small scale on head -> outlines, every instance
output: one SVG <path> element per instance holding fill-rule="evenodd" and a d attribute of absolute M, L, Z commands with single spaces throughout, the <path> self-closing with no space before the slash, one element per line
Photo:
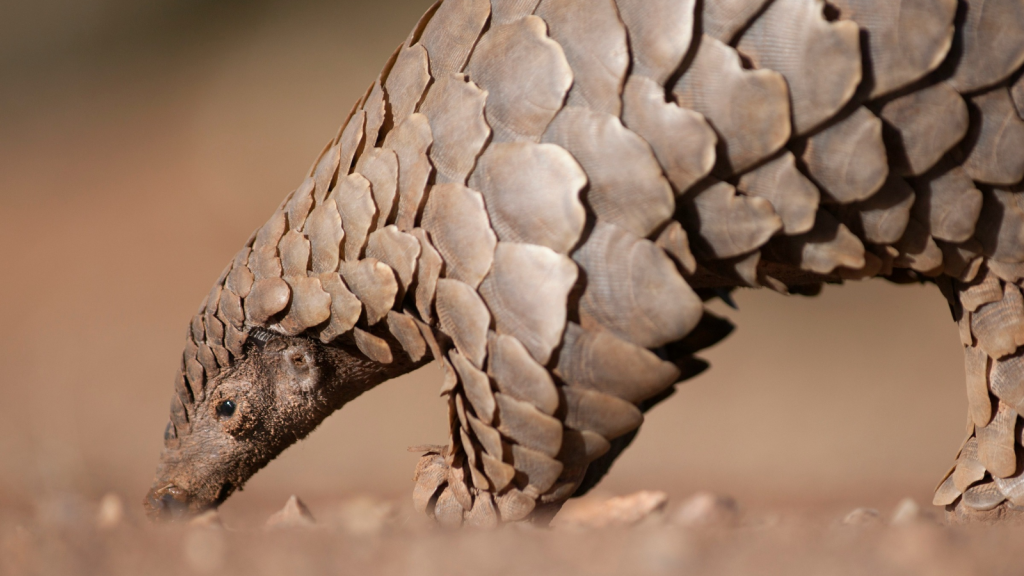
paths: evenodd
<path fill-rule="evenodd" d="M 244 356 L 206 383 L 205 394 L 186 405 L 188 425 L 184 433 L 175 427 L 173 411 L 155 480 L 143 504 L 151 518 L 170 519 L 189 517 L 218 506 L 253 475 L 289 446 L 307 435 L 330 414 L 365 391 L 391 377 L 399 366 L 383 366 L 368 359 L 351 346 L 342 343 L 325 345 L 312 338 L 283 336 L 258 328 L 253 330 Z"/>

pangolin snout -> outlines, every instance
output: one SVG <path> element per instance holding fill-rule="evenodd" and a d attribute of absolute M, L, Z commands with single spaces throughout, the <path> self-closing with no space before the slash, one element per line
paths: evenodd
<path fill-rule="evenodd" d="M 187 492 L 172 484 L 152 488 L 148 493 L 144 501 L 144 506 L 149 517 L 155 520 L 171 520 L 180 519 L 190 515 L 190 500 Z"/>

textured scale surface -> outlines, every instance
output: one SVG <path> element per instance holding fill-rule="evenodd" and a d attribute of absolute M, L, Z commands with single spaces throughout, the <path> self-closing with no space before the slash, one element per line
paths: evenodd
<path fill-rule="evenodd" d="M 608 470 L 611 442 L 638 429 L 646 410 L 707 365 L 693 355 L 724 337 L 732 326 L 704 312 L 703 301 L 739 285 L 813 294 L 821 284 L 878 276 L 936 283 L 950 301 L 965 350 L 970 433 L 934 500 L 961 515 L 1024 502 L 1020 416 L 1024 411 L 1024 82 L 1024 0 L 811 0 L 441 0 L 400 47 L 299 185 L 231 262 L 190 325 L 171 411 L 170 443 L 189 433 L 189 410 L 203 398 L 205 383 L 240 359 L 252 328 L 353 344 L 373 362 L 432 358 L 444 364 L 451 434 L 448 446 L 427 451 L 417 468 L 414 503 L 443 525 L 490 525 L 527 518 L 538 504 L 560 503 Z"/>

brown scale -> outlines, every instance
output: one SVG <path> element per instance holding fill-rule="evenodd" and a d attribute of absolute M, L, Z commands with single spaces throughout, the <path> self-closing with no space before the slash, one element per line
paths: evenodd
<path fill-rule="evenodd" d="M 661 231 L 655 244 L 673 258 L 680 267 L 685 275 L 692 275 L 696 270 L 697 262 L 690 248 L 689 239 L 685 230 L 678 221 L 672 221 Z"/>
<path fill-rule="evenodd" d="M 314 197 L 317 205 L 321 204 L 324 200 L 335 180 L 341 160 L 341 144 L 331 141 L 321 156 L 313 170 L 311 176 L 314 182 Z"/>
<path fill-rule="evenodd" d="M 436 79 L 447 74 L 462 71 L 490 15 L 490 0 L 444 0 L 425 24 L 419 41 L 427 49 L 432 74 Z"/>
<path fill-rule="evenodd" d="M 626 27 L 630 41 L 630 49 L 633 62 L 633 74 L 650 78 L 663 86 L 678 67 L 691 45 L 695 18 L 695 0 L 616 0 L 620 17 Z"/>
<path fill-rule="evenodd" d="M 366 112 L 363 110 L 358 110 L 347 122 L 343 127 L 338 136 L 339 154 L 338 177 L 339 181 L 347 175 L 348 175 L 357 152 L 363 142 L 366 117 Z"/>
<path fill-rule="evenodd" d="M 674 195 L 649 145 L 638 135 L 625 127 L 618 118 L 610 115 L 597 113 L 585 108 L 566 106 L 554 119 L 547 128 L 542 141 L 560 146 L 569 152 L 586 174 L 589 184 L 586 202 L 600 220 L 620 227 L 642 237 L 648 235 L 671 216 L 675 208 Z"/>
<path fill-rule="evenodd" d="M 430 79 L 427 50 L 421 45 L 417 44 L 413 46 L 402 46 L 394 64 L 384 84 L 393 124 L 397 127 L 403 123 L 415 112 Z"/>
<path fill-rule="evenodd" d="M 377 209 L 377 218 L 370 230 L 382 228 L 388 224 L 394 222 L 394 213 L 397 209 L 398 175 L 398 158 L 394 150 L 383 148 L 372 148 L 363 151 L 356 163 L 354 172 L 362 175 L 369 182 L 373 199 Z"/>
<path fill-rule="evenodd" d="M 483 367 L 486 354 L 487 331 L 492 320 L 487 307 L 481 298 L 471 286 L 457 280 L 444 278 L 437 281 L 435 305 L 440 329 L 452 339 L 456 347 L 468 361 L 478 368 Z"/>
<path fill-rule="evenodd" d="M 341 218 L 335 198 L 331 198 L 318 204 L 309 215 L 306 222 L 305 230 L 309 238 L 311 253 L 311 272 L 317 274 L 334 272 L 338 267 L 341 257 L 341 246 L 345 236 Z"/>
<path fill-rule="evenodd" d="M 952 166 L 947 162 L 943 162 L 927 173 L 913 180 L 916 197 L 913 209 L 913 213 L 916 220 L 926 225 L 930 234 L 936 239 L 955 243 L 964 242 L 973 237 L 976 224 L 982 208 L 983 197 L 966 171 L 958 166 Z"/>
<path fill-rule="evenodd" d="M 719 0 L 717 1 L 703 3 L 702 24 L 704 33 L 726 44 L 731 44 L 735 36 L 762 10 L 769 0 Z"/>
<path fill-rule="evenodd" d="M 944 254 L 936 241 L 928 232 L 928 228 L 912 217 L 908 223 L 907 230 L 902 239 L 893 245 L 900 252 L 894 261 L 895 267 L 910 269 L 927 277 L 936 277 L 943 273 L 945 269 Z"/>
<path fill-rule="evenodd" d="M 964 504 L 974 510 L 981 511 L 987 511 L 993 509 L 1005 500 L 1005 496 L 998 490 L 997 486 L 993 481 L 972 486 L 965 491 L 962 498 Z"/>
<path fill-rule="evenodd" d="M 561 253 L 568 253 L 577 243 L 585 225 L 586 215 L 579 193 L 588 183 L 587 175 L 569 152 L 557 145 L 516 142 L 491 144 L 479 159 L 468 184 L 483 195 L 491 225 L 499 240 L 544 246 Z"/>
<path fill-rule="evenodd" d="M 1015 410 L 1003 402 L 999 402 L 997 411 L 987 425 L 982 427 L 976 427 L 975 432 L 978 442 L 978 457 L 980 462 L 993 477 L 1004 478 L 1013 474 L 1016 466 L 1016 457 L 1014 451 L 1014 430 L 1018 415 Z"/>
<path fill-rule="evenodd" d="M 548 371 L 532 357 L 524 345 L 513 336 L 490 333 L 488 343 L 488 375 L 493 378 L 498 391 L 518 400 L 531 403 L 548 416 L 555 414 L 559 405 L 559 397 L 555 384 Z"/>
<path fill-rule="evenodd" d="M 997 360 L 992 360 L 988 381 L 992 394 L 1000 399 L 1000 405 L 1011 408 L 1019 414 L 1020 409 L 1024 409 L 1024 390 L 1021 385 L 1022 365 L 1019 353 Z"/>
<path fill-rule="evenodd" d="M 808 134 L 833 117 L 852 97 L 861 80 L 861 61 L 858 26 L 850 21 L 829 22 L 823 17 L 824 0 L 774 0 L 743 32 L 736 45 L 740 53 L 748 57 L 755 67 L 777 71 L 786 78 L 791 95 L 794 133 L 798 135 Z"/>
<path fill-rule="evenodd" d="M 587 283 L 579 302 L 582 325 L 600 325 L 626 340 L 645 347 L 655 347 L 677 340 L 689 332 L 699 319 L 701 308 L 700 300 L 682 277 L 666 254 L 650 241 L 639 238 L 614 225 L 598 222 L 587 241 L 572 257 L 587 273 Z"/>
<path fill-rule="evenodd" d="M 425 192 L 432 170 L 427 154 L 432 144 L 432 135 L 429 122 L 425 115 L 417 113 L 409 115 L 393 130 L 389 132 L 384 142 L 384 147 L 395 152 L 398 164 L 397 205 L 395 211 L 395 222 L 400 230 L 407 231 L 415 226 L 425 198 Z"/>
<path fill-rule="evenodd" d="M 637 404 L 662 392 L 679 379 L 680 371 L 674 364 L 663 360 L 650 351 L 617 338 L 606 330 L 587 330 L 574 323 L 568 323 L 563 346 L 554 373 L 569 386 L 594 390 Z"/>
<path fill-rule="evenodd" d="M 939 241 L 937 243 L 943 253 L 944 270 L 947 275 L 964 282 L 970 282 L 976 278 L 985 260 L 981 255 L 982 251 L 981 244 L 974 238 L 960 244 L 955 244 Z"/>
<path fill-rule="evenodd" d="M 1018 262 L 1014 263 L 1008 262 L 1003 262 L 995 260 L 987 260 L 987 267 L 991 272 L 1004 281 L 1020 285 L 1024 279 L 1024 262 Z"/>
<path fill-rule="evenodd" d="M 962 493 L 971 485 L 981 480 L 985 475 L 985 469 L 978 458 L 978 444 L 977 439 L 972 436 L 963 447 L 958 457 L 957 465 L 952 474 L 952 478 L 954 485 L 958 491 Z"/>
<path fill-rule="evenodd" d="M 437 282 L 444 262 L 429 240 L 427 232 L 421 228 L 417 228 L 412 231 L 412 235 L 417 239 L 420 245 L 420 252 L 416 267 L 416 277 L 414 282 L 415 300 L 416 307 L 421 319 L 431 324 L 435 318 L 433 309 L 434 297 Z"/>
<path fill-rule="evenodd" d="M 363 354 L 373 361 L 382 364 L 389 364 L 393 362 L 394 357 L 387 341 L 361 329 L 355 326 L 352 330 L 356 346 Z"/>
<path fill-rule="evenodd" d="M 1003 295 L 1001 300 L 982 305 L 970 316 L 971 331 L 978 341 L 978 346 L 994 359 L 999 359 L 1014 352 L 1018 346 L 1024 344 L 1024 300 L 1018 287 L 1007 282 L 1003 288 Z"/>
<path fill-rule="evenodd" d="M 665 101 L 663 88 L 653 79 L 634 74 L 629 77 L 624 87 L 622 121 L 631 130 L 647 141 L 677 195 L 686 191 L 710 173 L 715 164 L 716 158 L 715 148 L 717 141 L 716 133 L 700 113 L 680 107 L 677 103 Z M 686 138 L 678 138 L 676 134 L 686 134 Z"/>
<path fill-rule="evenodd" d="M 375 146 L 378 140 L 381 128 L 386 120 L 386 102 L 384 92 L 379 80 L 373 84 L 369 93 L 363 105 L 363 109 L 366 115 L 363 139 L 365 140 L 364 149 L 369 149 Z"/>
<path fill-rule="evenodd" d="M 493 267 L 478 289 L 494 319 L 494 324 L 498 333 L 510 335 L 519 340 L 537 362 L 543 365 L 548 363 L 552 352 L 560 342 L 567 318 L 567 299 L 576 282 L 578 272 L 575 263 L 568 257 L 541 246 L 526 244 L 499 242 L 496 247 Z"/>
<path fill-rule="evenodd" d="M 493 393 L 497 408 L 496 415 L 495 427 L 502 435 L 511 439 L 522 445 L 554 458 L 558 454 L 562 443 L 562 423 L 557 419 L 541 412 L 531 404 L 520 401 L 501 393 Z"/>
<path fill-rule="evenodd" d="M 590 431 L 610 440 L 614 439 L 639 427 L 643 420 L 642 413 L 634 404 L 611 395 L 592 390 L 571 387 L 564 388 L 566 407 L 565 425 L 570 428 L 583 431 Z"/>
<path fill-rule="evenodd" d="M 377 215 L 377 208 L 372 195 L 370 182 L 363 176 L 359 174 L 349 174 L 339 181 L 334 197 L 340 215 L 344 232 L 344 261 L 353 262 L 361 258 L 364 247 Z"/>
<path fill-rule="evenodd" d="M 366 311 L 366 319 L 368 324 L 373 325 L 380 321 L 393 306 L 399 288 L 393 269 L 371 257 L 355 262 L 340 262 L 339 267 L 339 274 L 348 288 L 362 303 Z"/>
<path fill-rule="evenodd" d="M 401 301 L 412 283 L 416 270 L 416 264 L 420 250 L 420 243 L 413 235 L 400 231 L 394 224 L 374 232 L 369 236 L 366 251 L 366 258 L 374 258 L 392 269 L 398 282 L 398 292 L 395 297 L 395 301 Z"/>
<path fill-rule="evenodd" d="M 482 195 L 478 192 L 459 184 L 442 184 L 433 187 L 426 203 L 421 225 L 430 235 L 431 242 L 445 263 L 445 277 L 463 282 L 474 288 L 478 286 L 491 268 L 497 239 L 490 225 Z M 458 226 L 451 226 L 452 221 L 459 222 Z"/>
<path fill-rule="evenodd" d="M 545 129 L 560 108 L 574 76 L 560 47 L 547 36 L 545 23 L 539 17 L 529 16 L 509 23 L 495 26 L 485 33 L 474 51 L 466 70 L 469 79 L 488 92 L 484 115 L 492 130 L 494 142 L 525 141 L 538 142 Z"/>
<path fill-rule="evenodd" d="M 866 200 L 851 204 L 830 207 L 830 212 L 835 215 L 859 237 L 870 243 L 885 245 L 894 243 L 900 240 L 906 230 L 916 198 L 913 188 L 900 177 L 890 174 L 880 190 Z"/>
<path fill-rule="evenodd" d="M 562 472 L 564 467 L 562 463 L 551 457 L 515 443 L 511 448 L 513 465 L 516 470 L 517 482 L 525 485 L 524 492 L 531 493 L 535 497 L 545 492 L 555 484 Z"/>
<path fill-rule="evenodd" d="M 865 254 L 863 244 L 845 225 L 823 209 L 819 209 L 812 229 L 805 234 L 777 237 L 769 243 L 766 254 L 774 261 L 790 264 L 802 270 L 826 276 L 841 266 L 855 271 L 865 265 Z"/>
<path fill-rule="evenodd" d="M 946 82 L 942 82 L 869 106 L 883 120 L 883 136 L 891 171 L 906 176 L 922 174 L 928 171 L 951 149 L 964 138 L 970 125 L 968 109 L 963 97 Z"/>
<path fill-rule="evenodd" d="M 495 410 L 495 399 L 490 387 L 489 379 L 486 374 L 477 368 L 458 351 L 452 351 L 449 356 L 459 376 L 463 392 L 477 415 L 487 424 L 493 423 Z"/>
<path fill-rule="evenodd" d="M 499 25 L 511 23 L 533 14 L 538 4 L 539 0 L 491 0 L 491 21 L 492 25 Z"/>
<path fill-rule="evenodd" d="M 992 405 L 989 395 L 989 357 L 980 349 L 968 344 L 965 348 L 965 370 L 967 377 L 967 391 L 969 412 L 976 427 L 986 426 L 992 418 Z M 992 373 L 991 384 L 994 393 L 1012 405 L 1018 405 L 1019 401 L 1024 401 L 1024 393 L 1015 402 L 995 390 L 1002 384 L 1003 373 L 1008 369 L 998 362 Z M 1024 366 L 1014 366 L 1015 369 L 1024 368 Z M 1014 384 L 1014 390 L 1018 389 Z M 1009 358 L 1008 363 L 1013 360 Z"/>
<path fill-rule="evenodd" d="M 1024 452 L 1018 451 L 1015 473 L 1004 478 L 998 477 L 994 478 L 994 482 L 999 491 L 1005 496 L 1008 501 L 1017 506 L 1024 504 L 1024 470 Z"/>
<path fill-rule="evenodd" d="M 967 137 L 968 149 L 962 166 L 974 181 L 996 185 L 1014 185 L 1024 179 L 1024 158 L 1019 152 L 1024 146 L 1024 121 L 1018 115 L 1008 90 L 1004 87 L 999 87 L 988 92 L 971 97 L 969 101 L 980 117 L 980 122 L 973 125 Z"/>
<path fill-rule="evenodd" d="M 560 45 L 573 72 L 573 83 L 568 96 L 567 105 L 586 107 L 598 112 L 619 116 L 622 109 L 621 95 L 627 69 L 630 61 L 625 27 L 619 18 L 615 0 L 543 0 L 534 13 L 546 22 L 549 36 Z"/>
<path fill-rule="evenodd" d="M 688 193 L 681 199 L 682 223 L 689 231 L 697 232 L 694 243 L 698 256 L 710 259 L 727 259 L 749 252 L 765 244 L 783 225 L 781 218 L 777 215 L 771 202 L 762 197 L 738 195 L 734 186 L 727 183 L 708 179 L 705 186 Z"/>
<path fill-rule="evenodd" d="M 331 316 L 328 324 L 321 332 L 319 337 L 322 342 L 328 343 L 351 330 L 362 315 L 363 304 L 349 289 L 342 277 L 336 272 L 327 272 L 320 275 L 321 286 L 331 296 Z"/>
<path fill-rule="evenodd" d="M 716 177 L 726 178 L 745 171 L 776 152 L 789 140 L 791 133 L 789 91 L 782 75 L 769 69 L 746 70 L 742 67 L 740 55 L 736 50 L 705 34 L 692 61 L 674 85 L 672 92 L 679 105 L 702 113 L 718 134 Z"/>
<path fill-rule="evenodd" d="M 452 73 L 436 76 L 419 109 L 428 119 L 433 140 L 429 152 L 429 159 L 436 172 L 436 182 L 464 184 L 473 168 L 477 158 L 490 134 L 490 128 L 484 120 L 483 111 L 487 94 L 461 74 Z"/>
<path fill-rule="evenodd" d="M 952 45 L 957 4 L 957 0 L 832 0 L 831 4 L 839 11 L 840 18 L 855 21 L 870 39 L 865 65 L 865 81 L 870 90 L 867 97 L 876 98 L 902 88 L 923 77 L 942 63 Z"/>
<path fill-rule="evenodd" d="M 961 53 L 955 63 L 955 69 L 949 81 L 954 88 L 962 94 L 974 92 L 996 84 L 1007 78 L 1024 63 L 1024 36 L 1016 24 L 1024 20 L 1024 5 L 1015 0 L 967 0 L 962 3 L 966 7 L 964 22 L 958 22 L 959 49 Z"/>
<path fill-rule="evenodd" d="M 889 172 L 886 149 L 882 137 L 882 121 L 862 105 L 811 136 L 793 143 L 793 149 L 805 166 L 808 173 L 820 187 L 827 200 L 843 204 L 865 200 L 877 192 L 885 182 Z"/>
<path fill-rule="evenodd" d="M 501 459 L 503 452 L 501 437 L 497 430 L 471 415 L 467 415 L 468 423 L 474 434 L 479 440 L 483 448 L 494 458 Z"/>
<path fill-rule="evenodd" d="M 741 176 L 735 188 L 746 195 L 763 198 L 769 202 L 783 223 L 782 232 L 787 235 L 796 235 L 806 233 L 813 227 L 816 213 L 819 205 L 820 195 L 818 188 L 796 168 L 795 158 L 790 151 L 784 151 L 775 157 Z"/>
<path fill-rule="evenodd" d="M 1012 263 L 1017 262 L 1024 262 L 1024 208 L 1022 208 L 1020 198 L 1021 194 L 1013 189 L 983 188 L 983 205 L 978 220 L 975 237 L 980 241 L 985 255 L 995 260 Z"/>

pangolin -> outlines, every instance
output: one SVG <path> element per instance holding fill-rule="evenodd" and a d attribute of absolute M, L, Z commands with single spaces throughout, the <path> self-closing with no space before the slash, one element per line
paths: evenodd
<path fill-rule="evenodd" d="M 875 277 L 936 284 L 948 300 L 964 347 L 969 411 L 968 436 L 933 498 L 955 520 L 1000 518 L 1024 507 L 1020 416 L 1024 410 L 1024 0 L 514 0 L 441 0 L 431 7 L 386 64 L 296 188 L 226 266 L 188 327 L 157 476 L 144 504 L 153 517 L 187 515 L 217 506 L 269 461 L 361 392 L 434 360 L 443 368 L 450 434 L 447 445 L 426 447 L 415 473 L 414 503 L 443 525 L 492 525 L 538 517 L 593 486 L 635 435 L 647 410 L 708 365 L 694 354 L 726 337 L 733 326 L 705 310 L 704 302 L 745 286 L 813 296 L 823 284 Z"/>

